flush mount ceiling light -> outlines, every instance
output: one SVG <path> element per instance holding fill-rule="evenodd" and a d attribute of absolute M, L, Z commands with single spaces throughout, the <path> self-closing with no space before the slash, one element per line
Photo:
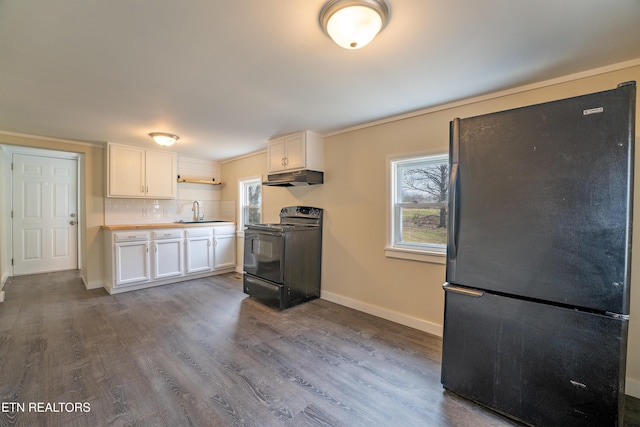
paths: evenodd
<path fill-rule="evenodd" d="M 148 134 L 156 143 L 162 146 L 170 146 L 176 142 L 179 138 L 178 136 L 173 134 L 162 132 L 153 132 Z"/>
<path fill-rule="evenodd" d="M 320 23 L 325 32 L 340 46 L 347 49 L 358 49 L 368 44 L 387 24 L 389 16 L 389 9 L 384 0 L 329 0 L 320 12 Z"/>

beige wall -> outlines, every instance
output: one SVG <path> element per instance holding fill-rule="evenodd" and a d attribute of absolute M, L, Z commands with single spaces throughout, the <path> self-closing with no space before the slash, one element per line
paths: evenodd
<path fill-rule="evenodd" d="M 103 147 L 86 144 L 80 144 L 50 139 L 0 134 L 0 144 L 14 145 L 19 146 L 80 153 L 82 157 L 81 166 L 81 178 L 79 183 L 84 199 L 84 203 L 80 209 L 81 221 L 82 245 L 80 249 L 82 258 L 82 266 L 81 273 L 86 285 L 91 288 L 102 287 L 104 279 L 104 247 L 101 226 L 104 222 L 105 173 L 105 156 Z M 0 218 L 0 230 L 4 229 L 8 221 L 4 218 Z M 6 172 L 0 169 L 0 176 L 4 177 Z M 0 263 L 7 262 L 3 258 Z M 4 163 L 0 163 L 2 169 Z M 7 252 L 0 252 L 1 255 Z"/>
<path fill-rule="evenodd" d="M 300 204 L 322 207 L 325 211 L 323 247 L 322 290 L 324 298 L 437 334 L 441 333 L 444 305 L 443 284 L 445 277 L 444 265 L 388 258 L 384 255 L 387 221 L 387 157 L 416 153 L 447 154 L 449 121 L 456 117 L 466 117 L 614 88 L 621 82 L 632 80 L 640 81 L 640 66 L 611 72 L 547 85 L 474 100 L 415 116 L 339 134 L 325 138 L 325 185 L 305 188 L 282 188 L 264 187 L 264 222 L 278 222 L 277 213 L 282 206 Z M 633 260 L 632 291 L 627 392 L 640 398 L 640 255 L 637 250 Z M 226 183 L 223 199 L 237 198 L 237 179 L 266 173 L 266 154 L 262 153 L 222 164 L 222 174 Z M 636 227 L 633 240 L 640 242 L 640 227 Z"/>

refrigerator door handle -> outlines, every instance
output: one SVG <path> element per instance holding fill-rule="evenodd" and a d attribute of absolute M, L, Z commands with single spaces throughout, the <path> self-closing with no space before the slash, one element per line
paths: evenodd
<path fill-rule="evenodd" d="M 460 118 L 455 118 L 450 124 L 450 166 L 449 189 L 449 202 L 447 244 L 447 280 L 451 281 L 455 281 L 456 271 L 457 249 L 457 242 L 458 238 L 457 233 L 457 220 L 458 214 L 457 210 L 458 186 L 459 145 L 460 139 Z"/>
<path fill-rule="evenodd" d="M 457 194 L 456 187 L 457 189 L 458 169 L 458 164 L 454 163 L 451 167 L 450 186 L 449 193 L 450 201 L 449 206 L 450 212 L 449 216 L 450 220 L 449 224 L 448 243 L 450 261 L 455 261 L 457 253 L 456 242 L 457 227 L 456 226 L 456 211 L 457 205 L 456 200 Z"/>
<path fill-rule="evenodd" d="M 468 288 L 452 285 L 447 282 L 443 286 L 444 291 L 452 292 L 478 298 L 483 296 L 486 292 L 475 289 Z"/>

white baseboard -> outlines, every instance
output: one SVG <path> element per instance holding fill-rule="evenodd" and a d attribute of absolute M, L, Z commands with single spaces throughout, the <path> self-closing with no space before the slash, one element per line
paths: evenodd
<path fill-rule="evenodd" d="M 0 281 L 0 303 L 5 301 L 5 293 L 3 289 L 6 283 L 10 276 L 7 274 L 5 274 Z"/>
<path fill-rule="evenodd" d="M 443 329 L 442 325 L 430 322 L 377 306 L 343 296 L 331 292 L 321 291 L 321 297 L 322 299 L 379 317 L 388 320 L 441 337 L 443 334 Z"/>
<path fill-rule="evenodd" d="M 625 388 L 625 394 L 640 399 L 640 380 L 632 379 L 627 377 L 626 379 Z"/>
<path fill-rule="evenodd" d="M 104 282 L 102 281 L 93 281 L 88 283 L 85 283 L 85 286 L 87 290 L 88 290 L 104 288 Z"/>
<path fill-rule="evenodd" d="M 104 286 L 104 282 L 102 281 L 97 281 L 87 282 L 87 281 L 83 275 L 81 275 L 81 278 L 86 289 L 89 290 L 103 288 Z"/>

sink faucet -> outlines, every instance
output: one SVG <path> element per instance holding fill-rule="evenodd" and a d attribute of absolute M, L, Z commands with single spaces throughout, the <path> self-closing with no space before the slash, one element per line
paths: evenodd
<path fill-rule="evenodd" d="M 192 210 L 194 213 L 194 221 L 198 222 L 199 221 L 203 220 L 203 217 L 200 217 L 200 206 L 198 201 L 194 201 L 192 204 Z"/>

